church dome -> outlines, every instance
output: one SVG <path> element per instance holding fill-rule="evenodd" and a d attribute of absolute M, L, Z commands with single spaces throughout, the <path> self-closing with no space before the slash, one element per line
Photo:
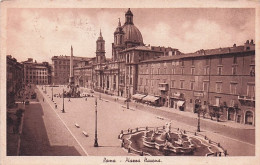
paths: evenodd
<path fill-rule="evenodd" d="M 130 7 L 127 12 L 125 14 L 125 22 L 123 26 L 121 27 L 124 29 L 122 29 L 124 33 L 124 42 L 128 42 L 134 45 L 143 45 L 143 40 L 142 35 L 138 28 L 134 25 L 133 20 L 133 14 L 130 9 Z"/>
<path fill-rule="evenodd" d="M 133 24 L 125 24 L 124 26 L 123 24 L 124 40 L 126 42 L 131 42 L 136 43 L 143 44 L 143 40 L 142 35 L 138 28 Z"/>

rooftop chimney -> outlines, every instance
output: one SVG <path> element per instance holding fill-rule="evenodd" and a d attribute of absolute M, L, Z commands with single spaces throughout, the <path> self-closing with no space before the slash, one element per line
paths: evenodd
<path fill-rule="evenodd" d="M 249 44 L 249 40 L 248 41 L 247 39 L 246 44 Z"/>
<path fill-rule="evenodd" d="M 236 47 L 236 44 L 234 43 L 233 47 Z"/>
<path fill-rule="evenodd" d="M 254 42 L 252 38 L 250 44 L 254 44 Z"/>

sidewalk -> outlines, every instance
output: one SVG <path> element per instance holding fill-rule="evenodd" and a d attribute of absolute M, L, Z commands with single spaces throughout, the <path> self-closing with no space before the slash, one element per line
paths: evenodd
<path fill-rule="evenodd" d="M 17 110 L 20 109 L 25 109 L 23 104 L 18 104 L 18 107 L 9 109 L 7 109 L 8 114 L 7 115 L 11 121 L 9 124 L 7 121 L 7 135 L 6 133 L 7 139 L 7 156 L 17 156 L 19 155 L 20 145 L 20 141 L 23 125 L 24 113 L 22 114 L 20 123 L 18 122 L 18 118 L 16 115 Z"/>
<path fill-rule="evenodd" d="M 184 111 L 180 111 L 173 108 L 163 107 L 156 107 L 148 105 L 143 103 L 139 103 L 135 102 L 132 100 L 133 101 L 129 103 L 130 109 L 136 110 L 145 109 L 154 109 L 180 115 L 194 119 L 195 117 L 197 120 L 198 116 L 197 113 L 195 113 Z M 248 125 L 237 123 L 233 121 L 223 121 L 217 122 L 215 118 L 214 117 L 212 121 L 208 115 L 206 115 L 204 119 L 201 114 L 200 120 L 206 121 L 208 122 L 215 123 L 215 124 L 229 127 L 239 129 L 255 129 L 255 127 L 251 125 Z M 124 101 L 127 99 L 119 96 L 112 96 L 102 93 L 101 92 L 101 97 L 103 97 L 111 101 L 114 101 L 115 103 L 115 99 L 117 99 L 116 103 L 117 102 L 121 104 L 126 105 L 126 104 Z M 95 92 L 95 94 L 100 94 L 99 92 Z M 130 108 L 133 107 L 135 108 Z"/>

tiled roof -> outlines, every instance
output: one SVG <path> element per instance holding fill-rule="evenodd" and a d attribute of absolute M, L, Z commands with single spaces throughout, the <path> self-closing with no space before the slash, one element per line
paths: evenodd
<path fill-rule="evenodd" d="M 153 59 L 142 61 L 141 63 L 151 62 L 162 61 L 166 61 L 170 60 L 186 58 L 195 57 L 214 56 L 212 55 L 226 54 L 242 52 L 247 52 L 248 50 L 245 50 L 244 51 L 244 46 L 238 46 L 236 47 L 228 47 L 224 48 L 210 49 L 204 50 L 202 49 L 193 53 L 189 53 L 180 55 L 170 56 L 165 56 Z M 249 50 L 250 51 L 252 51 L 253 50 Z"/>

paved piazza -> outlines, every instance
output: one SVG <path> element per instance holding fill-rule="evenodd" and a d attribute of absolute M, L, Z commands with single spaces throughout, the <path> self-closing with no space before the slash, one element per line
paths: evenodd
<path fill-rule="evenodd" d="M 98 110 L 98 141 L 99 147 L 93 147 L 94 143 L 95 131 L 95 97 L 88 97 L 86 102 L 85 98 L 70 98 L 70 102 L 68 98 L 64 98 L 65 108 L 65 113 L 61 113 L 62 105 L 62 98 L 54 97 L 54 101 L 53 103 L 51 100 L 51 87 L 46 87 L 47 94 L 44 94 L 45 87 L 38 87 L 40 93 L 44 96 L 45 100 L 50 106 L 49 108 L 43 108 L 43 111 L 49 111 L 58 116 L 58 120 L 62 120 L 64 128 L 66 127 L 80 147 L 77 147 L 82 151 L 78 151 L 81 155 L 96 156 L 124 156 L 131 155 L 125 150 L 121 148 L 121 141 L 117 138 L 121 131 L 121 130 L 134 129 L 137 127 L 157 127 L 165 125 L 165 123 L 171 121 L 172 125 L 172 128 L 179 128 L 188 131 L 196 131 L 196 126 L 192 126 L 172 120 L 164 118 L 162 119 L 158 118 L 158 115 L 144 111 L 135 109 L 127 109 L 117 102 L 97 98 Z M 218 142 L 227 150 L 229 155 L 254 155 L 254 145 L 249 143 L 232 138 L 220 135 L 218 132 L 202 131 L 201 133 L 216 142 Z M 53 94 L 63 93 L 62 92 L 63 87 L 53 87 Z M 237 149 L 240 148 L 243 147 L 245 152 L 240 152 L 242 151 Z M 83 131 L 87 133 L 88 137 L 84 136 Z M 76 122 L 79 126 L 79 128 L 75 127 Z M 55 105 L 54 102 L 57 104 L 57 109 L 55 109 Z M 94 96 L 98 95 L 96 92 Z M 44 100 L 40 100 L 41 103 Z"/>

